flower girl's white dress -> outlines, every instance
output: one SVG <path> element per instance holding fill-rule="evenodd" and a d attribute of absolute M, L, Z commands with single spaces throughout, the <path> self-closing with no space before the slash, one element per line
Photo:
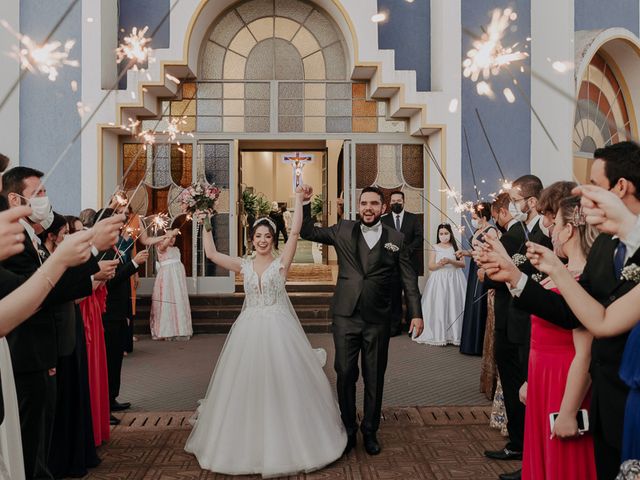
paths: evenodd
<path fill-rule="evenodd" d="M 244 259 L 242 269 L 246 295 L 242 311 L 230 332 L 217 364 L 205 398 L 199 406 L 194 428 L 184 449 L 196 455 L 201 467 L 216 472 L 228 474 L 260 474 L 266 477 L 312 471 L 326 466 L 340 457 L 346 445 L 346 435 L 336 400 L 317 354 L 312 348 L 291 305 L 285 289 L 285 280 L 280 259 L 275 259 L 266 269 L 260 279 L 254 270 L 252 261 Z"/>

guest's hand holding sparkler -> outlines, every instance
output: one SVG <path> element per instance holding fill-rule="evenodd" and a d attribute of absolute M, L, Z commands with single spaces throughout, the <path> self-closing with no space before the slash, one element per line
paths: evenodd
<path fill-rule="evenodd" d="M 638 222 L 638 217 L 630 211 L 616 194 L 603 188 L 593 185 L 583 185 L 575 188 L 571 193 L 582 196 L 581 203 L 582 209 L 586 222 L 596 227 L 599 231 L 610 234 L 620 236 L 623 240 L 631 232 Z"/>
<path fill-rule="evenodd" d="M 31 208 L 27 206 L 21 206 L 8 209 L 0 214 L 0 261 L 20 253 L 24 250 L 24 241 L 25 239 L 23 226 L 17 221 L 21 218 L 24 218 L 32 214 Z"/>
<path fill-rule="evenodd" d="M 145 264 L 149 256 L 149 252 L 145 249 L 138 252 L 133 259 L 133 262 L 139 266 Z"/>
<path fill-rule="evenodd" d="M 92 240 L 93 244 L 97 250 L 102 251 L 106 250 L 115 244 L 120 234 L 120 230 L 124 223 L 125 219 L 125 215 L 114 215 L 108 218 L 103 219 L 94 225 L 89 231 L 93 232 L 93 238 Z"/>
<path fill-rule="evenodd" d="M 66 235 L 63 241 L 55 249 L 50 258 L 53 261 L 59 261 L 67 268 L 79 265 L 87 261 L 91 255 L 91 242 L 94 235 L 90 230 L 83 230 L 75 233 Z"/>
<path fill-rule="evenodd" d="M 552 276 L 560 271 L 565 271 L 566 267 L 554 252 L 544 246 L 531 242 L 527 242 L 527 255 L 532 265 L 540 271 L 550 276 Z"/>
<path fill-rule="evenodd" d="M 500 241 L 496 238 L 487 237 L 482 247 L 482 251 L 478 256 L 476 261 L 485 271 L 485 273 L 491 280 L 499 282 L 508 283 L 511 285 L 516 285 L 522 274 L 511 258 L 509 257 Z"/>
<path fill-rule="evenodd" d="M 116 269 L 119 263 L 120 263 L 118 259 L 108 260 L 99 261 L 98 264 L 101 270 L 94 275 L 94 281 L 107 281 L 111 279 L 115 276 Z"/>

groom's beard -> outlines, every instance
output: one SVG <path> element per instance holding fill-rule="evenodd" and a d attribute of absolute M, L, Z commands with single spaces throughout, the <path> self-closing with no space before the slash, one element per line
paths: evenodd
<path fill-rule="evenodd" d="M 379 222 L 382 215 L 382 213 L 379 214 L 374 216 L 374 220 L 370 222 L 365 222 L 363 218 L 365 217 L 361 216 L 360 222 L 364 225 L 368 227 L 371 227 Z"/>

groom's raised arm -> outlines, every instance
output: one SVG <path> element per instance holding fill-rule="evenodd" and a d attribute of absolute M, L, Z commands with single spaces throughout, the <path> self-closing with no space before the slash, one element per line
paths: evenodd
<path fill-rule="evenodd" d="M 311 206 L 309 201 L 303 207 L 303 222 L 300 234 L 303 239 L 319 243 L 330 245 L 334 245 L 337 234 L 337 225 L 329 227 L 319 227 L 315 226 L 315 220 L 311 215 Z"/>

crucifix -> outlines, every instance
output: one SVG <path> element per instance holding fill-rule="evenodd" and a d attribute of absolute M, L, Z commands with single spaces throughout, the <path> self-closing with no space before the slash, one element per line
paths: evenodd
<path fill-rule="evenodd" d="M 307 154 L 302 154 L 302 156 L 300 152 L 295 152 L 295 154 L 285 154 L 283 158 L 283 163 L 290 164 L 293 170 L 293 189 L 294 193 L 298 185 L 303 183 L 302 179 L 303 169 L 306 164 L 313 162 L 313 155 Z"/>

